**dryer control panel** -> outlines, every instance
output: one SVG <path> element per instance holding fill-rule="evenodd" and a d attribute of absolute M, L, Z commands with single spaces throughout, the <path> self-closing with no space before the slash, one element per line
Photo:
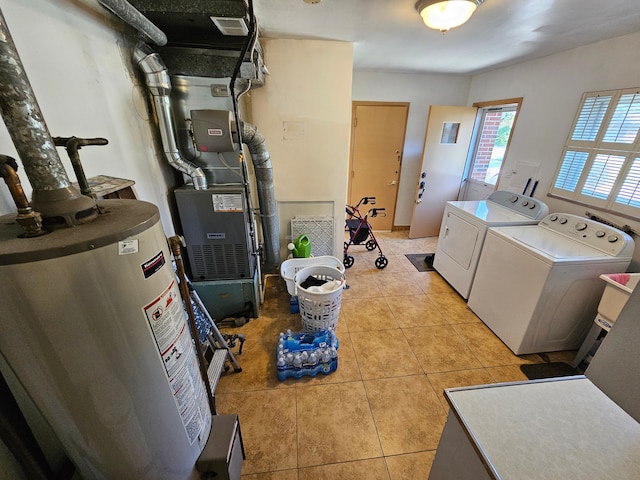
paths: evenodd
<path fill-rule="evenodd" d="M 604 252 L 612 256 L 632 256 L 634 248 L 634 241 L 629 235 L 618 229 L 588 218 L 565 213 L 553 213 L 545 217 L 538 225 L 539 226 L 553 231 L 559 234 L 570 237 L 582 243 Z"/>
<path fill-rule="evenodd" d="M 499 190 L 492 193 L 487 200 L 497 204 L 503 207 L 517 212 L 520 214 L 532 219 L 543 219 L 548 213 L 548 208 L 546 204 L 534 198 L 523 195 L 516 194 L 508 191 Z"/>

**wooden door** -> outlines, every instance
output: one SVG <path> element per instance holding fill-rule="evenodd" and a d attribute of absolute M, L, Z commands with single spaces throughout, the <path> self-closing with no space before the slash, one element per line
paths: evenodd
<path fill-rule="evenodd" d="M 425 139 L 421 172 L 417 182 L 416 195 L 409 234 L 409 238 L 419 238 L 438 235 L 446 202 L 457 199 L 470 145 L 477 109 L 473 107 L 447 106 L 432 106 L 429 111 Z"/>
<path fill-rule="evenodd" d="M 376 207 L 385 208 L 386 215 L 369 219 L 373 229 L 387 231 L 392 230 L 394 218 L 409 104 L 405 103 L 353 102 L 352 117 L 351 157 L 348 200 L 350 205 L 355 205 L 364 196 L 376 197 Z M 365 206 L 360 210 L 364 214 L 372 206 Z"/>

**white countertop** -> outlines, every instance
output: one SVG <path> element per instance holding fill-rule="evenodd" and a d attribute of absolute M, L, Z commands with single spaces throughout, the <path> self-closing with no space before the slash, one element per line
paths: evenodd
<path fill-rule="evenodd" d="M 561 479 L 565 480 L 602 479 L 640 479 L 640 425 L 585 377 L 584 376 L 509 384 L 500 384 L 446 390 L 446 396 L 455 414 L 497 478 L 507 480 Z"/>

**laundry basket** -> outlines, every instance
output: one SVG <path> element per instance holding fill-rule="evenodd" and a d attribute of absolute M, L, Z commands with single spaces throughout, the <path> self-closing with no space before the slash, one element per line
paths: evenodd
<path fill-rule="evenodd" d="M 342 260 L 332 256 L 316 256 L 318 257 L 300 258 L 293 258 L 283 261 L 280 268 L 280 274 L 286 284 L 289 295 L 294 296 L 296 295 L 294 277 L 297 272 L 307 267 L 318 265 L 319 266 L 327 266 L 335 268 L 344 274 L 345 270 Z"/>
<path fill-rule="evenodd" d="M 315 265 L 301 269 L 296 273 L 294 278 L 296 295 L 298 299 L 303 331 L 310 332 L 317 332 L 323 330 L 332 330 L 336 328 L 340 310 L 342 292 L 345 282 L 345 275 L 334 267 Z M 328 282 L 321 286 L 311 286 L 306 288 L 302 286 L 309 277 L 313 277 L 317 280 Z"/>

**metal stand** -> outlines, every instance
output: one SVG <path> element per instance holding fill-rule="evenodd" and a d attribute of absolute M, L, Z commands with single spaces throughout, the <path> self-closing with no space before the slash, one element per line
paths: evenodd
<path fill-rule="evenodd" d="M 213 349 L 226 350 L 226 355 L 233 366 L 235 372 L 241 372 L 242 370 L 240 365 L 228 344 L 224 336 L 220 331 L 204 305 L 197 292 L 189 284 L 190 291 L 190 295 L 195 304 L 207 319 L 210 325 L 210 330 L 207 336 L 210 344 Z M 245 340 L 242 337 L 242 342 Z"/>

